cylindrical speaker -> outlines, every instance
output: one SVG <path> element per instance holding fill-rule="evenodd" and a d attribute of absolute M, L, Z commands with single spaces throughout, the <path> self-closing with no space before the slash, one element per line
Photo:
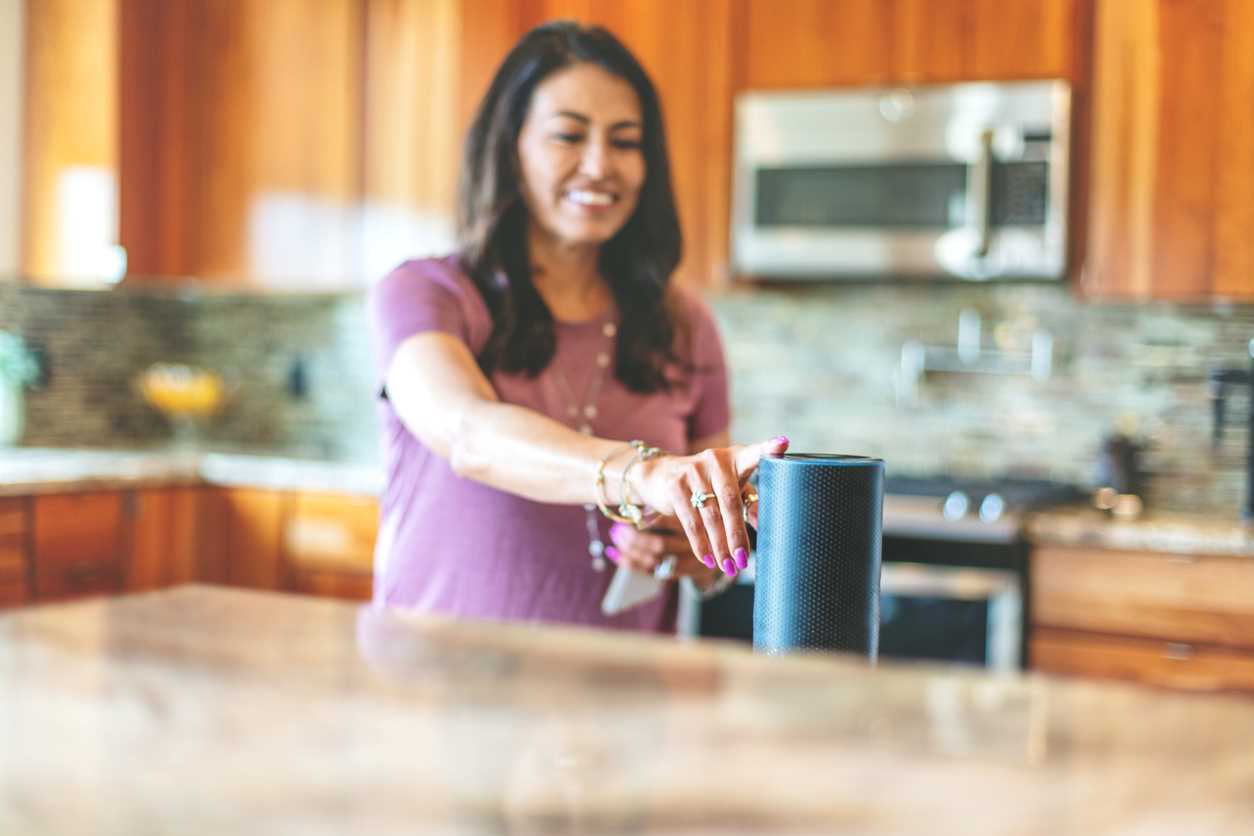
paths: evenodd
<path fill-rule="evenodd" d="M 754 648 L 772 654 L 806 650 L 850 651 L 876 659 L 878 645 L 884 463 L 882 459 L 850 455 L 788 454 L 760 460 L 758 479 L 759 508 L 753 624 Z"/>

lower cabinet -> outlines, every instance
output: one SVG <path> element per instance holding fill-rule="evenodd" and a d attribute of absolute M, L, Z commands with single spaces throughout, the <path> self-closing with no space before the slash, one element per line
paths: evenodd
<path fill-rule="evenodd" d="M 1084 548 L 1039 547 L 1032 554 L 1032 625 L 1029 645 L 1030 663 L 1035 669 L 1055 673 L 1129 680 L 1179 689 L 1254 691 L 1254 559 L 1236 556 L 1191 554 L 1187 555 Z"/>
<path fill-rule="evenodd" d="M 284 547 L 291 587 L 297 592 L 356 600 L 369 600 L 372 590 L 373 554 L 378 522 L 378 503 L 374 498 L 336 494 L 302 492 L 296 495 L 285 528 Z"/>
<path fill-rule="evenodd" d="M 191 581 L 365 601 L 371 597 L 373 550 L 377 527 L 377 502 L 374 498 L 344 494 L 188 485 L 111 491 L 85 491 L 0 498 L 0 608 L 157 589 Z"/>
<path fill-rule="evenodd" d="M 30 574 L 29 549 L 29 521 L 28 500 L 24 498 L 0 498 L 0 608 L 17 606 L 26 603 L 30 597 L 29 578 Z"/>
<path fill-rule="evenodd" d="M 31 505 L 31 547 L 34 565 L 34 598 L 39 601 L 65 600 L 94 595 L 120 593 L 124 588 L 128 508 L 126 493 L 118 491 L 40 495 L 33 497 Z"/>

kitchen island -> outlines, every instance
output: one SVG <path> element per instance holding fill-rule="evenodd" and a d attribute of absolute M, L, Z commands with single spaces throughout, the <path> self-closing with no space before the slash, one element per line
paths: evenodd
<path fill-rule="evenodd" d="M 28 609 L 0 615 L 0 834 L 264 833 L 268 834 L 731 833 L 1249 834 L 1254 818 L 1254 703 L 1236 698 L 1196 697 L 1035 677 L 865 663 L 844 657 L 770 658 L 727 644 L 622 635 L 580 629 L 450 621 L 280 594 L 191 586 L 134 596 Z"/>

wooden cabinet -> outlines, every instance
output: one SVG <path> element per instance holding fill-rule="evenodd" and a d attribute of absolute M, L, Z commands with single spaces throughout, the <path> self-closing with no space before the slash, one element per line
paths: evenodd
<path fill-rule="evenodd" d="M 1236 0 L 1097 0 L 1094 29 L 1092 164 L 1091 176 L 1089 262 L 1082 277 L 1087 296 L 1116 299 L 1254 299 L 1254 137 L 1254 4 Z"/>
<path fill-rule="evenodd" d="M 1050 672 L 1122 678 L 1186 689 L 1254 689 L 1254 558 L 1230 556 L 1192 555 L 1046 547 L 1033 551 L 1030 654 L 1033 667 Z"/>
<path fill-rule="evenodd" d="M 279 491 L 245 488 L 220 488 L 207 490 L 203 507 L 200 578 L 206 581 L 258 589 L 277 590 L 289 586 L 282 543 L 284 522 L 290 500 L 289 495 Z"/>
<path fill-rule="evenodd" d="M 1014 3 L 991 0 L 793 0 L 785 4 L 774 0 L 739 0 L 736 21 L 737 89 L 758 89 L 893 84 L 917 84 L 989 79 L 1079 78 L 1085 61 L 1085 32 L 1090 0 L 1038 0 Z"/>
<path fill-rule="evenodd" d="M 126 497 L 122 492 L 108 491 L 33 496 L 31 546 L 35 569 L 33 595 L 36 600 L 49 601 L 121 592 L 124 584 L 127 507 Z"/>
<path fill-rule="evenodd" d="M 0 498 L 0 608 L 26 603 L 30 596 L 29 579 L 30 575 L 29 548 L 29 522 L 28 501 L 24 498 Z"/>
<path fill-rule="evenodd" d="M 128 556 L 124 586 L 127 591 L 140 591 L 200 580 L 199 537 L 201 528 L 200 509 L 205 491 L 197 486 L 141 489 L 129 494 L 130 523 L 128 531 Z"/>
<path fill-rule="evenodd" d="M 298 592 L 367 601 L 372 593 L 373 553 L 378 524 L 378 503 L 374 498 L 320 493 L 300 493 L 294 497 L 290 514 L 286 520 L 284 542 L 290 587 Z"/>

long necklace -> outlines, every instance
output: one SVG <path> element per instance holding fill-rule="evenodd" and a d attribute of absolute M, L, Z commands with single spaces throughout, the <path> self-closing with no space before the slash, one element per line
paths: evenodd
<path fill-rule="evenodd" d="M 567 400 L 566 417 L 569 425 L 586 435 L 594 435 L 593 421 L 598 417 L 597 402 L 610 364 L 614 338 L 617 332 L 616 324 L 606 321 L 600 329 L 605 343 L 595 356 L 592 376 L 582 397 L 578 397 L 560 369 L 554 366 L 554 378 Z M 601 538 L 597 514 L 597 506 L 593 503 L 584 504 L 586 529 L 589 539 L 588 552 L 592 559 L 593 570 L 600 572 L 605 569 L 604 549 L 605 545 Z"/>

